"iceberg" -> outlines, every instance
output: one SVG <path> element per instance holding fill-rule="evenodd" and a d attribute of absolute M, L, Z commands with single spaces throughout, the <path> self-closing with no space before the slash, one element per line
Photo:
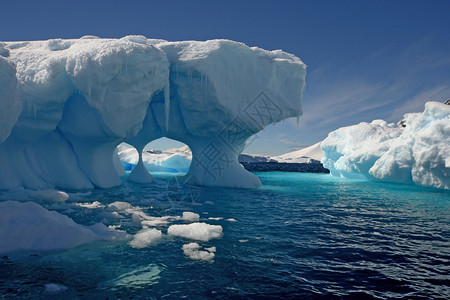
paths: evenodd
<path fill-rule="evenodd" d="M 36 190 L 109 188 L 121 184 L 122 171 L 115 148 L 123 141 L 133 145 L 138 151 L 138 165 L 129 176 L 129 180 L 148 183 L 153 180 L 144 165 L 141 154 L 148 143 L 162 136 L 184 142 L 192 151 L 192 163 L 184 180 L 191 184 L 198 185 L 251 188 L 261 185 L 258 178 L 244 169 L 238 162 L 238 156 L 245 146 L 246 140 L 269 124 L 301 115 L 301 100 L 305 82 L 306 67 L 300 59 L 281 50 L 269 51 L 228 40 L 170 42 L 148 39 L 142 36 L 129 36 L 119 39 L 105 39 L 89 37 L 77 39 L 0 43 L 0 178 L 0 189 L 11 189 L 19 187 Z M 174 156 L 168 164 L 186 165 L 186 161 Z"/>
<path fill-rule="evenodd" d="M 437 102 L 426 102 L 424 112 L 406 114 L 403 120 L 398 124 L 389 124 L 382 120 L 376 120 L 371 123 L 365 123 L 341 128 L 330 133 L 320 146 L 324 152 L 322 163 L 330 170 L 332 175 L 344 177 L 407 183 L 428 187 L 432 187 L 450 190 L 450 106 Z"/>

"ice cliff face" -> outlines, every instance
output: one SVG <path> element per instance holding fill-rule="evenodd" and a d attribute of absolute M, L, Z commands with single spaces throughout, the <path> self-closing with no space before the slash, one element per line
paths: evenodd
<path fill-rule="evenodd" d="M 361 123 L 357 125 L 341 128 L 329 134 L 327 138 L 320 144 L 325 153 L 322 161 L 325 167 L 329 169 L 333 175 L 354 178 L 364 178 L 378 180 L 411 183 L 419 185 L 446 189 L 450 189 L 450 106 L 436 102 L 426 102 L 424 113 L 413 113 L 405 115 L 405 127 L 389 124 L 381 120 L 376 120 L 371 123 Z"/>
<path fill-rule="evenodd" d="M 19 187 L 34 189 L 58 188 L 79 189 L 98 187 L 107 188 L 121 183 L 115 163 L 115 148 L 124 140 L 136 147 L 140 155 L 145 145 L 153 140 L 164 136 L 184 142 L 193 150 L 193 162 L 185 179 L 192 184 L 237 187 L 256 187 L 260 185 L 259 179 L 242 168 L 236 160 L 248 138 L 269 124 L 289 117 L 301 115 L 301 97 L 305 82 L 305 65 L 296 57 L 281 51 L 267 51 L 228 40 L 215 40 L 203 42 L 170 42 L 148 39 L 141 36 L 129 36 L 121 39 L 103 39 L 88 37 L 75 40 L 58 40 L 23 42 L 7 42 L 0 45 L 0 189 Z M 128 179 L 139 182 L 150 182 L 152 178 L 141 161 Z"/>

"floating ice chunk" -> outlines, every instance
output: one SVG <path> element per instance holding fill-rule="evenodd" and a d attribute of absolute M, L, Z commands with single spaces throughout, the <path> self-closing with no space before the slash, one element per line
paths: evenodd
<path fill-rule="evenodd" d="M 135 225 L 139 225 L 152 227 L 157 226 L 164 226 L 175 220 L 180 220 L 180 216 L 164 216 L 160 217 L 150 216 L 143 212 L 141 208 L 139 207 L 129 207 L 131 208 L 126 208 L 123 212 L 127 214 L 130 214 L 132 219 L 132 223 Z"/>
<path fill-rule="evenodd" d="M 229 218 L 228 220 L 227 218 L 227 221 L 232 222 L 237 222 L 237 220 L 233 218 Z"/>
<path fill-rule="evenodd" d="M 61 284 L 51 283 L 48 284 L 45 284 L 45 289 L 44 293 L 49 294 L 58 294 L 64 292 L 69 288 Z"/>
<path fill-rule="evenodd" d="M 154 244 L 161 239 L 162 235 L 162 231 L 152 228 L 145 228 L 136 233 L 136 234 L 133 238 L 133 240 L 129 243 L 131 247 L 136 248 L 143 248 L 148 247 L 153 244 Z"/>
<path fill-rule="evenodd" d="M 179 220 L 181 218 L 178 216 L 171 216 L 155 217 L 149 216 L 145 218 L 146 219 L 141 221 L 142 225 L 149 226 L 163 226 L 167 225 L 171 222 L 175 220 Z"/>
<path fill-rule="evenodd" d="M 188 243 L 190 244 L 185 244 L 181 247 L 185 255 L 192 259 L 197 260 L 211 261 L 215 256 L 214 252 L 216 251 L 216 247 L 206 248 L 204 249 L 207 251 L 201 250 L 200 251 L 201 246 L 197 243 Z"/>
<path fill-rule="evenodd" d="M 206 248 L 204 249 L 210 252 L 216 252 L 216 248 L 214 245 L 213 247 Z"/>
<path fill-rule="evenodd" d="M 200 216 L 201 215 L 191 212 L 183 212 L 181 219 L 181 220 L 189 222 L 194 222 L 199 220 Z"/>
<path fill-rule="evenodd" d="M 168 235 L 182 237 L 195 240 L 204 241 L 209 241 L 210 239 L 219 238 L 222 236 L 223 232 L 222 226 L 218 225 L 212 225 L 204 223 L 192 223 L 190 224 L 181 224 L 171 225 L 168 229 Z"/>
<path fill-rule="evenodd" d="M 130 203 L 121 201 L 117 201 L 108 205 L 108 209 L 109 208 L 114 211 L 125 211 L 127 209 L 131 209 L 132 207 L 132 205 Z"/>
<path fill-rule="evenodd" d="M 62 191 L 54 190 L 41 190 L 39 191 L 30 191 L 28 194 L 29 198 L 36 200 L 47 201 L 62 202 L 66 201 L 69 197 L 70 196 L 66 193 Z"/>
<path fill-rule="evenodd" d="M 109 229 L 103 224 L 99 224 L 87 227 L 76 223 L 68 217 L 54 211 L 49 211 L 41 206 L 33 202 L 29 202 L 23 203 L 15 201 L 0 202 L 0 253 L 4 253 L 23 250 L 26 251 L 39 251 L 65 249 L 71 248 L 82 244 L 100 240 L 110 240 L 124 237 L 124 233 L 113 231 Z"/>
<path fill-rule="evenodd" d="M 75 205 L 80 207 L 92 209 L 100 208 L 104 208 L 105 206 L 98 201 L 94 201 L 93 203 L 75 203 Z"/>

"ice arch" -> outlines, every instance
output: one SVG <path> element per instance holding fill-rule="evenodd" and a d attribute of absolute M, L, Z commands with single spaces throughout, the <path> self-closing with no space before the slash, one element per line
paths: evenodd
<path fill-rule="evenodd" d="M 190 184 L 249 188 L 260 186 L 260 181 L 256 176 L 246 171 L 238 162 L 237 158 L 248 138 L 270 124 L 287 118 L 301 115 L 301 99 L 305 81 L 306 68 L 299 58 L 280 50 L 269 51 L 226 40 L 175 42 L 148 39 L 141 36 L 129 36 L 119 39 L 93 39 L 34 41 L 30 42 L 8 42 L 0 44 L 0 91 L 0 104 L 3 128 L 0 134 L 0 190 L 20 187 L 39 189 L 52 187 L 78 189 L 97 187 L 107 188 L 119 185 L 121 181 L 115 165 L 115 148 L 123 141 L 128 142 L 141 152 L 147 143 L 164 136 L 186 143 L 193 152 L 193 162 L 186 178 Z"/>

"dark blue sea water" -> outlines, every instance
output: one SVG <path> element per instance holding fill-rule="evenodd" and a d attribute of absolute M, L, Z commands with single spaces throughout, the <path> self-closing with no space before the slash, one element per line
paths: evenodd
<path fill-rule="evenodd" d="M 254 190 L 185 187 L 169 175 L 158 175 L 156 183 L 143 186 L 125 182 L 123 186 L 108 190 L 97 190 L 83 198 L 81 202 L 97 201 L 106 204 L 116 201 L 125 201 L 144 208 L 145 213 L 153 216 L 180 215 L 184 210 L 199 213 L 204 223 L 222 225 L 224 234 L 222 238 L 198 243 L 206 247 L 216 246 L 217 250 L 213 262 L 191 260 L 180 249 L 189 240 L 165 237 L 156 245 L 141 249 L 134 249 L 125 241 L 99 242 L 82 246 L 66 251 L 9 255 L 0 259 L 0 292 L 3 299 L 29 298 L 56 299 L 85 298 L 89 299 L 144 298 L 168 299 L 237 298 L 328 299 L 404 298 L 413 299 L 450 298 L 450 191 L 423 188 L 406 185 L 346 180 L 319 174 L 279 173 L 259 173 L 264 187 Z M 102 209 L 83 209 L 68 213 L 76 222 L 87 225 L 102 220 Z M 132 234 L 139 230 L 128 217 L 109 221 Z M 68 287 L 67 291 L 55 295 L 43 293 L 46 283 L 57 283 Z M 161 231 L 166 234 L 167 226 L 160 226 Z"/>

